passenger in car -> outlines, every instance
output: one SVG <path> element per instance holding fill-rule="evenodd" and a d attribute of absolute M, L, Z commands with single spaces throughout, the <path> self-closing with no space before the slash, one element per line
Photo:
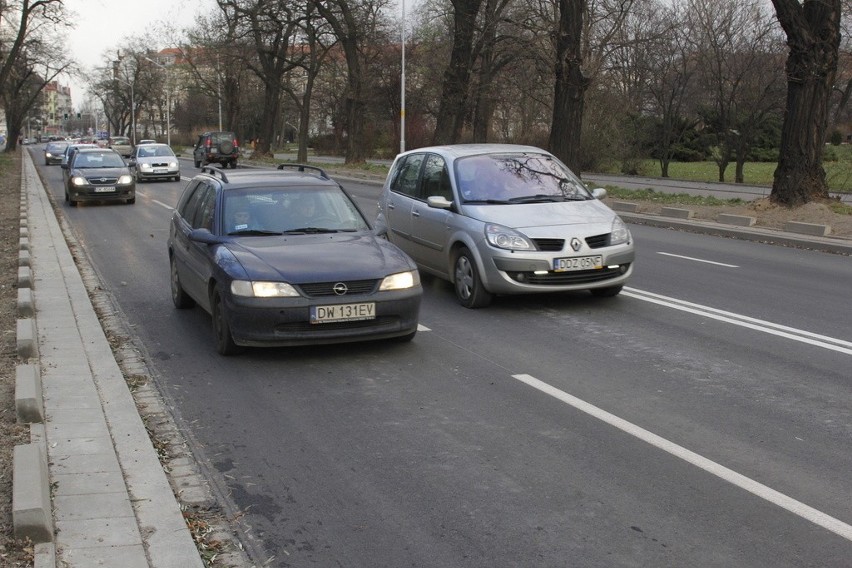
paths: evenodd
<path fill-rule="evenodd" d="M 246 208 L 240 208 L 235 211 L 233 215 L 232 230 L 237 231 L 257 229 L 258 228 L 252 219 L 251 212 Z"/>

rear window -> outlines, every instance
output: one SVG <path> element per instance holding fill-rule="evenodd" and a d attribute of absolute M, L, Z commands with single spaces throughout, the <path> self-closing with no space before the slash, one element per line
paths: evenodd
<path fill-rule="evenodd" d="M 130 143 L 130 142 L 129 138 L 125 137 L 113 137 L 110 141 L 111 144 L 125 145 Z"/>
<path fill-rule="evenodd" d="M 219 132 L 211 134 L 211 138 L 214 144 L 218 144 L 224 142 L 231 142 L 235 139 L 233 133 L 227 132 Z"/>

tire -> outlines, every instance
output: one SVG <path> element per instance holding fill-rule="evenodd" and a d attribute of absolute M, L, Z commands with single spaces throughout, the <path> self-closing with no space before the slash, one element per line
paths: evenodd
<path fill-rule="evenodd" d="M 596 297 L 613 297 L 619 294 L 624 286 L 618 285 L 604 288 L 597 288 L 589 290 L 592 295 Z"/>
<path fill-rule="evenodd" d="M 135 204 L 136 200 L 136 198 L 135 197 L 127 199 L 125 203 L 129 205 L 131 205 Z"/>
<path fill-rule="evenodd" d="M 194 167 L 200 169 L 201 167 L 201 161 L 199 160 L 194 160 Z"/>
<path fill-rule="evenodd" d="M 70 194 L 69 194 L 66 189 L 65 196 L 65 200 L 70 207 L 76 207 L 77 205 L 77 201 L 70 198 Z"/>
<path fill-rule="evenodd" d="M 223 154 L 230 154 L 234 149 L 233 143 L 229 141 L 219 143 L 219 152 Z"/>
<path fill-rule="evenodd" d="M 485 307 L 491 303 L 493 295 L 485 289 L 478 272 L 475 261 L 469 249 L 462 247 L 456 255 L 454 263 L 454 287 L 457 299 L 462 306 L 473 309 Z"/>
<path fill-rule="evenodd" d="M 182 287 L 177 269 L 176 262 L 172 256 L 170 259 L 170 282 L 171 294 L 174 306 L 178 309 L 189 309 L 195 306 L 195 302 L 185 291 Z"/>
<path fill-rule="evenodd" d="M 224 309 L 222 296 L 217 285 L 213 290 L 211 300 L 213 329 L 216 342 L 216 349 L 218 353 L 224 356 L 229 356 L 239 354 L 245 349 L 235 343 L 227 319 L 227 315 Z"/>

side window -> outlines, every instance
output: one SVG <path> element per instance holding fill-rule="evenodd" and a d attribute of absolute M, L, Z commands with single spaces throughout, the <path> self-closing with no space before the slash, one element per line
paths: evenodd
<path fill-rule="evenodd" d="M 198 206 L 198 204 L 200 197 L 203 192 L 199 191 L 201 183 L 197 181 L 192 183 L 185 191 L 178 206 L 178 211 L 180 215 L 186 222 L 191 224 Z"/>
<path fill-rule="evenodd" d="M 428 196 L 441 196 L 451 201 L 453 200 L 452 190 L 450 184 L 448 171 L 445 163 L 442 157 L 432 154 L 427 159 L 424 167 L 421 198 L 425 200 Z"/>
<path fill-rule="evenodd" d="M 193 228 L 206 228 L 212 232 L 213 228 L 215 213 L 216 192 L 214 187 L 205 184 L 199 191 L 202 195 L 197 215 L 193 224 Z"/>
<path fill-rule="evenodd" d="M 393 180 L 391 186 L 391 190 L 413 197 L 417 197 L 417 191 L 419 175 L 422 163 L 425 157 L 423 154 L 415 154 L 406 157 L 404 162 L 400 165 L 398 171 Z"/>

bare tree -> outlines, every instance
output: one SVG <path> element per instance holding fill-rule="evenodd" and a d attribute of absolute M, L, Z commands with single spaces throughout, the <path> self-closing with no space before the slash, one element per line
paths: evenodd
<path fill-rule="evenodd" d="M 318 11 L 331 27 L 343 52 L 347 67 L 346 120 L 347 147 L 345 163 L 360 163 L 365 161 L 367 150 L 365 146 L 365 123 L 367 115 L 366 92 L 368 84 L 367 67 L 365 60 L 368 43 L 376 37 L 375 33 L 378 28 L 381 12 L 386 0 L 316 0 L 315 4 Z"/>
<path fill-rule="evenodd" d="M 64 9 L 61 0 L 22 0 L 18 2 L 0 2 L 0 93 L 4 100 L 8 131 L 6 152 L 15 151 L 23 119 L 26 114 L 35 103 L 43 87 L 71 64 L 64 55 L 52 51 L 50 38 L 55 38 L 64 24 Z"/>
<path fill-rule="evenodd" d="M 455 143 L 459 140 L 463 128 L 469 94 L 468 87 L 472 73 L 473 62 L 476 56 L 474 45 L 477 17 L 483 0 L 451 0 L 454 13 L 453 17 L 452 46 L 449 63 L 445 69 L 442 84 L 442 91 L 437 116 L 437 122 L 432 143 L 439 144 Z"/>
<path fill-rule="evenodd" d="M 675 149 L 685 136 L 698 122 L 694 116 L 688 117 L 686 108 L 689 101 L 690 87 L 694 85 L 695 61 L 691 56 L 686 37 L 683 14 L 678 7 L 674 6 L 670 9 L 659 7 L 661 17 L 655 22 L 659 27 L 651 43 L 646 50 L 645 73 L 648 79 L 647 87 L 651 97 L 651 112 L 658 123 L 657 136 L 655 140 L 655 152 L 661 168 L 661 177 L 669 177 L 669 165 L 675 154 Z"/>
<path fill-rule="evenodd" d="M 558 0 L 553 38 L 555 51 L 553 111 L 549 144 L 550 150 L 576 172 L 581 170 L 580 150 L 581 136 L 587 91 L 596 77 L 613 48 L 611 42 L 623 25 L 633 5 L 633 0 Z"/>
<path fill-rule="evenodd" d="M 840 40 L 841 0 L 772 0 L 778 20 L 786 33 L 789 50 L 786 66 L 787 78 L 787 96 L 779 159 L 770 196 L 771 201 L 788 206 L 799 206 L 817 198 L 828 198 L 828 186 L 822 160 L 828 121 L 829 102 L 837 71 Z"/>

